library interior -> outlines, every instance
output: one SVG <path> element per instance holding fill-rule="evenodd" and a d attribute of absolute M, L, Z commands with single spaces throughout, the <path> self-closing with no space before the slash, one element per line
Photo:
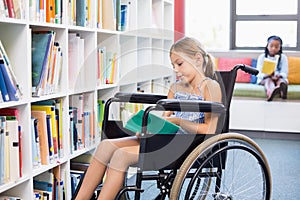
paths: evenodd
<path fill-rule="evenodd" d="M 139 148 L 138 163 L 128 166 L 122 187 L 114 199 L 219 199 L 292 199 L 299 199 L 300 148 L 300 0 L 254 0 L 250 1 L 236 0 L 221 1 L 217 0 L 45 0 L 0 0 L 0 200 L 56 200 L 75 199 L 81 188 L 86 188 L 84 177 L 92 162 L 100 144 L 108 139 L 129 136 L 138 138 Z M 169 88 L 179 89 L 188 78 L 178 72 L 179 61 L 172 61 L 173 52 L 177 52 L 183 62 L 193 63 L 178 45 L 185 38 L 195 39 L 203 45 L 204 52 L 200 59 L 203 65 L 208 65 L 208 56 L 213 64 L 213 75 L 210 79 L 220 84 L 222 99 L 218 103 L 211 98 L 189 101 L 183 97 L 169 98 Z M 173 123 L 164 114 L 172 111 L 173 116 L 177 113 L 192 113 L 203 114 L 204 124 L 216 115 L 218 119 L 214 134 L 178 134 L 191 122 Z M 86 200 L 97 199 L 105 182 L 109 180 L 109 163 L 104 175 Z M 202 83 L 208 88 L 207 81 L 202 81 L 197 86 L 202 96 Z M 199 72 L 204 76 L 206 67 Z M 176 154 L 183 148 L 184 153 Z"/>

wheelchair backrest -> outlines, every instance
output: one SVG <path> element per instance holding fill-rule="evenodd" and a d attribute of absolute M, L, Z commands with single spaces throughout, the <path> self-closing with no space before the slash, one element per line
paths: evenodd
<path fill-rule="evenodd" d="M 225 118 L 223 119 L 219 119 L 218 124 L 217 132 L 224 133 L 230 132 L 229 131 L 230 107 L 231 101 L 233 94 L 234 87 L 237 74 L 237 72 L 236 70 L 232 70 L 230 71 L 217 71 L 215 75 L 215 78 L 219 83 L 221 87 L 222 93 L 222 102 L 224 105 L 226 109 L 226 111 L 225 116 L 219 116 Z"/>

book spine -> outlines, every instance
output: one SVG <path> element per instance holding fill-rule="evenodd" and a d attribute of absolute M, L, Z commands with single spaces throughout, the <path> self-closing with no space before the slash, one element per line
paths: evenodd
<path fill-rule="evenodd" d="M 19 176 L 22 177 L 23 175 L 23 152 L 22 147 L 23 149 L 22 140 L 22 127 L 20 126 L 18 126 L 18 130 L 19 144 L 19 170 L 20 168 Z"/>
<path fill-rule="evenodd" d="M 6 0 L 8 9 L 8 13 L 10 18 L 15 18 L 15 12 L 14 7 L 13 0 Z"/>

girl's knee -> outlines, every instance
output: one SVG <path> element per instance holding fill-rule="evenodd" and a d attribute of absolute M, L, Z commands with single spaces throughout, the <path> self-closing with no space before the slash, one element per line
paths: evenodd
<path fill-rule="evenodd" d="M 101 141 L 98 146 L 94 154 L 94 158 L 101 162 L 105 164 L 107 164 L 111 158 L 114 152 L 117 148 L 113 145 L 109 139 L 104 139 L 106 140 Z"/>
<path fill-rule="evenodd" d="M 113 155 L 111 159 L 111 161 L 109 167 L 119 171 L 126 171 L 130 165 L 137 163 L 138 159 L 138 155 L 133 153 L 128 152 L 125 150 L 121 148 L 117 150 L 116 150 Z"/>

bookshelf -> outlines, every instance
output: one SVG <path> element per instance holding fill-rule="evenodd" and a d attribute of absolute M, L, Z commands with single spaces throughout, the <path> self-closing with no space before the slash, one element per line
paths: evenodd
<path fill-rule="evenodd" d="M 95 1 L 85 0 L 89 6 L 86 26 L 76 25 L 76 19 L 71 11 L 75 9 L 73 1 L 58 1 L 63 11 L 60 19 L 46 22 L 46 13 L 37 15 L 33 5 L 24 0 L 20 0 L 22 7 L 20 18 L 12 18 L 0 15 L 0 39 L 10 60 L 11 65 L 23 94 L 19 101 L 0 102 L 0 109 L 12 108 L 17 109 L 19 117 L 18 123 L 22 128 L 22 136 L 21 140 L 22 148 L 22 177 L 12 181 L 7 181 L 0 185 L 0 196 L 17 196 L 23 199 L 33 199 L 34 181 L 37 177 L 47 174 L 49 170 L 59 171 L 61 178 L 64 182 L 66 200 L 71 198 L 71 187 L 70 168 L 72 159 L 78 158 L 86 153 L 92 153 L 100 139 L 100 127 L 98 126 L 97 103 L 99 99 L 106 100 L 119 91 L 130 92 L 136 92 L 138 87 L 146 92 L 165 93 L 172 77 L 172 68 L 170 64 L 168 51 L 173 42 L 173 30 L 174 26 L 173 19 L 173 0 L 121 0 L 121 4 L 127 5 L 127 18 L 125 31 L 119 31 L 114 28 L 103 28 L 104 21 L 107 16 L 101 16 L 98 11 L 99 3 L 112 3 L 112 0 L 99 0 Z M 51 101 L 59 102 L 61 122 L 59 126 L 62 132 L 60 155 L 52 162 L 46 165 L 40 165 L 33 168 L 32 143 L 31 110 L 32 105 Z M 32 36 L 34 31 L 55 31 L 55 42 L 59 43 L 62 57 L 59 73 L 58 86 L 52 93 L 32 97 Z M 71 149 L 71 135 L 70 108 L 78 96 L 83 97 L 82 109 L 90 114 L 88 131 L 94 139 L 76 150 Z M 111 55 L 111 59 L 106 59 L 107 63 L 114 64 L 114 76 L 103 80 L 111 83 L 105 84 L 99 80 L 99 52 L 101 47 L 105 47 L 106 55 Z M 117 106 L 112 111 L 111 117 L 120 118 L 120 108 Z M 76 48 L 72 49 L 74 43 L 82 45 Z M 113 73 L 107 69 L 106 75 Z M 75 72 L 71 70 L 76 68 Z"/>

